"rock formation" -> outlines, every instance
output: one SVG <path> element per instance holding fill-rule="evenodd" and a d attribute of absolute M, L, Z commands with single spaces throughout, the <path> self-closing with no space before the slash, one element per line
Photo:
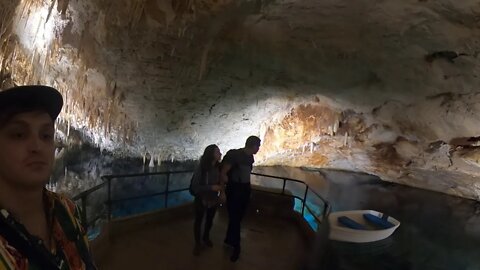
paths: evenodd
<path fill-rule="evenodd" d="M 480 124 L 477 118 L 479 107 L 480 6 L 477 1 L 429 0 L 389 1 L 359 0 L 121 0 L 117 1 L 95 0 L 76 1 L 62 0 L 0 0 L 0 87 L 5 88 L 14 84 L 41 83 L 57 87 L 64 94 L 66 105 L 59 120 L 59 138 L 65 143 L 83 142 L 126 156 L 143 157 L 147 152 L 159 160 L 197 158 L 206 144 L 217 143 L 223 151 L 242 146 L 247 135 L 256 134 L 263 138 L 263 147 L 257 158 L 258 164 L 321 167 L 360 171 L 377 175 L 386 180 L 475 199 L 480 199 L 479 158 Z"/>

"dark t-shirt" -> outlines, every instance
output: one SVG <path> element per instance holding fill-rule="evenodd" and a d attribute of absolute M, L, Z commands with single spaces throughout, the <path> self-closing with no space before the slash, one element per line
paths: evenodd
<path fill-rule="evenodd" d="M 231 168 L 227 174 L 230 183 L 241 183 L 250 184 L 250 174 L 253 168 L 254 159 L 253 155 L 246 154 L 242 149 L 235 149 L 227 152 L 221 164 L 230 164 Z"/>

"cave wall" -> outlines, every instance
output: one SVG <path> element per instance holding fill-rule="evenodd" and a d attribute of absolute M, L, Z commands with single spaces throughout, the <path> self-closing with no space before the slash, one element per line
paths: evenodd
<path fill-rule="evenodd" d="M 329 168 L 365 172 L 376 175 L 385 180 L 469 198 L 479 199 L 480 186 L 478 169 L 479 137 L 475 137 L 479 123 L 475 113 L 479 95 L 475 93 L 462 95 L 440 95 L 426 98 L 416 103 L 405 104 L 398 102 L 387 102 L 369 112 L 356 112 L 352 110 L 343 110 L 341 106 L 329 106 L 314 100 L 309 104 L 293 108 L 287 116 L 280 121 L 270 124 L 264 133 L 264 145 L 259 153 L 258 158 L 264 166 L 280 164 L 298 167 Z"/>
<path fill-rule="evenodd" d="M 104 0 L 56 0 L 0 0 L 0 87 L 5 88 L 15 84 L 40 83 L 54 86 L 63 93 L 66 103 L 58 124 L 58 137 L 67 144 L 80 140 L 123 156 L 151 156 L 158 160 L 184 160 L 198 157 L 206 144 L 217 143 L 224 152 L 233 147 L 241 147 L 246 137 L 252 134 L 261 136 L 264 144 L 257 158 L 258 164 L 324 167 L 368 172 L 387 180 L 476 199 L 480 197 L 480 185 L 477 177 L 479 124 L 476 118 L 479 80 L 479 23 L 480 5 L 474 0 L 408 1 L 254 0 L 133 0 L 108 1 Z"/>

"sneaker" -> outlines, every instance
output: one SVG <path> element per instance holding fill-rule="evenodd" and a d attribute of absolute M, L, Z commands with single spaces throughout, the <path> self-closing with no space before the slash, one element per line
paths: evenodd
<path fill-rule="evenodd" d="M 240 251 L 240 247 L 238 246 L 239 247 L 235 247 L 230 258 L 231 262 L 235 262 L 239 259 Z"/>
<path fill-rule="evenodd" d="M 227 248 L 234 248 L 234 245 L 228 241 L 226 239 L 224 242 L 224 247 Z"/>

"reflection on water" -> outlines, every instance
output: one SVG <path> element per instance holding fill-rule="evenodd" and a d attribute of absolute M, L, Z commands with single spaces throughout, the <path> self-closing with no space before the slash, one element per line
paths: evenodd
<path fill-rule="evenodd" d="M 330 247 L 332 256 L 338 269 L 357 269 L 446 270 L 480 270 L 480 203 L 442 194 L 381 181 L 376 177 L 369 175 L 328 170 L 310 171 L 297 168 L 271 167 L 269 168 L 256 168 L 256 172 L 283 176 L 303 180 L 331 202 L 334 211 L 361 209 L 370 209 L 383 212 L 398 219 L 402 224 L 391 237 L 383 241 L 367 244 L 354 244 L 331 241 Z"/>

